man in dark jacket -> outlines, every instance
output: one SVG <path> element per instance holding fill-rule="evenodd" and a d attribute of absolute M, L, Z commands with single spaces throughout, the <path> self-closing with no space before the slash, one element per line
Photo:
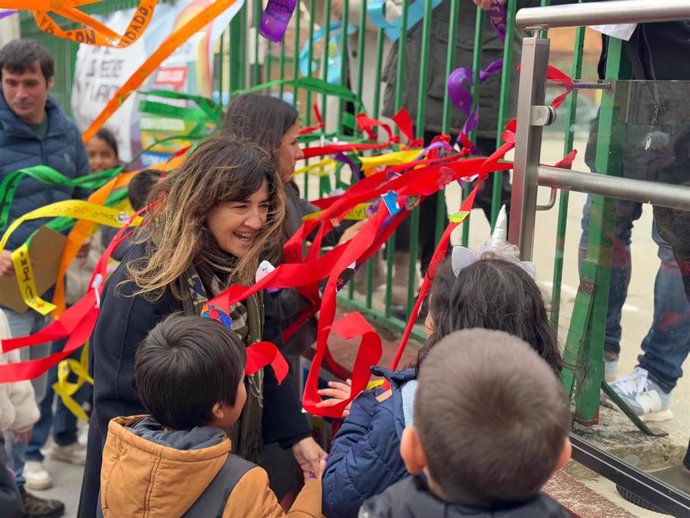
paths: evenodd
<path fill-rule="evenodd" d="M 688 284 L 690 269 L 683 275 L 683 256 L 690 259 L 690 237 L 687 212 L 655 206 L 652 236 L 659 249 L 660 265 L 655 279 L 653 323 L 641 346 L 643 353 L 638 358 L 638 364 L 630 375 L 615 379 L 621 339 L 621 312 L 626 299 L 632 264 L 630 245 L 633 225 L 642 215 L 643 207 L 641 203 L 619 200 L 616 204 L 613 251 L 605 340 L 605 358 L 606 374 L 614 389 L 639 416 L 648 421 L 660 421 L 672 418 L 670 407 L 672 392 L 682 374 L 682 366 L 690 350 L 690 308 L 683 289 L 683 280 Z M 613 99 L 616 116 L 609 153 L 621 157 L 621 176 L 681 185 L 690 183 L 688 143 L 690 132 L 690 110 L 686 102 L 690 77 L 690 21 L 638 24 L 629 41 L 622 43 L 631 65 L 633 82 L 617 82 Z M 587 199 L 582 222 L 583 232 L 580 248 L 583 259 L 589 228 L 591 197 Z M 598 137 L 596 126 L 590 137 L 586 161 L 595 170 L 593 150 Z M 604 76 L 607 42 L 605 37 L 599 71 Z"/>
<path fill-rule="evenodd" d="M 428 75 L 421 90 L 426 94 L 423 131 L 424 145 L 429 145 L 434 137 L 442 132 L 443 110 L 447 79 L 446 67 L 450 25 L 457 24 L 454 67 L 471 68 L 473 61 L 477 6 L 488 10 L 490 5 L 479 0 L 460 0 L 457 20 L 451 20 L 451 1 L 443 0 L 432 12 L 431 31 L 427 56 L 422 56 L 423 24 L 421 20 L 407 31 L 404 75 L 401 79 L 403 88 L 400 102 L 416 124 L 418 115 L 418 95 L 420 91 L 420 70 L 422 59 L 428 59 Z M 479 153 L 488 156 L 496 150 L 499 122 L 502 126 L 514 115 L 517 104 L 517 66 L 520 62 L 523 32 L 517 29 L 508 38 L 513 38 L 511 84 L 507 101 L 508 105 L 502 121 L 498 120 L 499 114 L 501 72 L 492 74 L 481 84 L 478 101 L 478 122 L 475 145 Z M 421 274 L 425 274 L 437 244 L 434 231 L 437 214 L 437 196 L 430 196 L 421 203 L 418 239 L 418 252 L 421 258 Z M 383 103 L 383 114 L 391 118 L 396 111 L 397 68 L 399 56 L 399 40 L 392 45 L 382 76 L 386 84 Z M 481 47 L 481 69 L 503 58 L 503 45 L 487 14 L 484 19 Z M 396 230 L 396 244 L 395 265 L 406 272 L 409 264 L 410 228 L 408 219 Z M 489 220 L 491 216 L 493 181 L 491 175 L 475 200 L 475 206 L 483 210 Z M 407 291 L 407 275 L 399 272 L 395 275 L 394 304 L 401 304 Z M 450 122 L 450 133 L 457 137 L 466 121 L 466 116 L 456 107 L 452 107 Z M 510 213 L 511 188 L 508 174 L 503 176 L 501 201 Z M 538 0 L 518 0 L 518 8 L 539 6 Z M 402 318 L 406 312 L 403 307 L 395 307 L 394 314 Z M 444 227 L 449 222 L 444 213 Z M 423 307 L 421 317 L 426 313 Z"/>
<path fill-rule="evenodd" d="M 0 96 L 0 181 L 13 171 L 39 165 L 51 166 L 70 180 L 88 173 L 88 162 L 78 129 L 65 115 L 48 93 L 53 84 L 54 62 L 47 50 L 40 43 L 30 40 L 14 40 L 0 49 L 0 77 L 3 92 Z M 9 223 L 33 210 L 48 204 L 77 197 L 85 197 L 85 193 L 77 193 L 73 187 L 47 185 L 32 179 L 25 179 L 19 185 L 10 206 Z M 25 444 L 13 445 L 12 454 L 18 484 L 23 496 L 28 517 L 56 517 L 63 515 L 64 507 L 61 502 L 39 499 L 24 490 L 25 479 L 23 475 Z M 16 276 L 11 259 L 12 251 L 22 245 L 33 232 L 47 221 L 39 219 L 22 224 L 13 234 L 0 256 L 0 277 Z M 0 305 L 7 316 L 12 334 L 16 337 L 27 335 L 37 331 L 44 325 L 45 317 L 31 309 L 21 314 Z M 45 356 L 48 348 L 32 347 L 22 349 L 22 359 L 28 360 Z M 36 384 L 37 397 L 41 396 L 41 385 Z"/>

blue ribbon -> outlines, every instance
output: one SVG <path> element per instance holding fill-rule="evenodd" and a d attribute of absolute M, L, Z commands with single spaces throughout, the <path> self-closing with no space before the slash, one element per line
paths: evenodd
<path fill-rule="evenodd" d="M 385 16 L 385 0 L 377 0 L 368 4 L 367 9 L 367 13 L 371 22 L 377 27 L 384 30 L 385 35 L 392 41 L 396 41 L 400 38 L 402 23 L 400 17 L 393 22 L 389 22 Z M 407 29 L 408 31 L 424 18 L 425 4 L 424 0 L 415 0 L 408 6 Z M 441 2 L 441 0 L 432 0 L 432 9 L 435 9 Z"/>
<path fill-rule="evenodd" d="M 326 76 L 325 80 L 331 84 L 341 84 L 342 56 L 342 48 L 341 41 L 343 37 L 342 24 L 339 22 L 330 25 L 329 30 L 330 34 L 328 44 L 324 50 L 323 59 L 327 59 Z M 299 66 L 301 75 L 305 77 L 318 77 L 320 69 L 319 60 L 312 57 L 311 69 L 309 65 L 309 42 L 306 42 L 300 53 L 299 60 Z M 313 34 L 311 45 L 314 46 L 325 37 L 326 30 L 323 27 Z M 349 24 L 348 29 L 348 35 L 352 34 L 357 30 L 356 26 Z"/>

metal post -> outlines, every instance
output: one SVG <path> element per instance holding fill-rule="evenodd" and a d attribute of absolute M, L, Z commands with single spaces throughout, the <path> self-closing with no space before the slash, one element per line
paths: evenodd
<path fill-rule="evenodd" d="M 513 185 L 509 231 L 509 240 L 519 246 L 522 260 L 532 260 L 538 181 L 538 171 L 542 132 L 542 126 L 532 124 L 532 107 L 544 105 L 545 99 L 545 91 L 550 41 L 546 38 L 529 37 L 524 39 L 520 74 L 517 119 L 518 130 L 515 152 Z"/>
<path fill-rule="evenodd" d="M 685 0 L 658 0 L 654 2 L 647 0 L 626 0 L 618 1 L 577 3 L 552 7 L 539 7 L 523 9 L 517 14 L 516 21 L 518 27 L 522 29 L 539 29 L 607 24 L 638 23 L 657 22 L 683 20 L 690 18 L 690 4 Z"/>

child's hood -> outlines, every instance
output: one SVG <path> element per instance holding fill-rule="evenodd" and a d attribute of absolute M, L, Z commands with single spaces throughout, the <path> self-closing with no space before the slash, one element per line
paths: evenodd
<path fill-rule="evenodd" d="M 135 416 L 124 418 L 115 418 L 109 424 L 107 438 L 103 454 L 101 477 L 101 501 L 105 518 L 123 517 L 176 518 L 182 516 L 204 491 L 215 477 L 225 462 L 231 450 L 231 443 L 222 430 L 202 426 L 188 431 L 165 432 L 158 423 L 149 417 Z"/>

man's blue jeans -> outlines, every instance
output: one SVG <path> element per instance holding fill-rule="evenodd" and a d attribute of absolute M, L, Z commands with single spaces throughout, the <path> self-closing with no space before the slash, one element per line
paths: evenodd
<path fill-rule="evenodd" d="M 39 404 L 40 414 L 40 420 L 33 426 L 32 436 L 26 449 L 26 460 L 42 462 L 44 458 L 40 450 L 45 444 L 52 431 L 53 439 L 58 446 L 68 446 L 77 442 L 77 418 L 63 403 L 61 398 L 57 398 L 55 413 L 53 415 L 53 404 L 55 399 L 55 393 L 52 386 L 57 380 L 57 365 L 52 367 L 47 374 L 47 385 L 45 393 Z M 51 343 L 51 353 L 60 352 L 64 347 L 66 339 Z M 83 386 L 74 396 L 75 401 L 82 403 L 86 398 L 87 392 Z M 80 360 L 81 348 L 71 353 L 70 358 Z M 72 373 L 68 379 L 71 383 L 76 381 L 76 376 Z"/>
<path fill-rule="evenodd" d="M 643 354 L 638 357 L 639 366 L 647 370 L 651 379 L 657 383 L 664 392 L 671 392 L 682 375 L 682 365 L 690 351 L 690 307 L 684 291 L 682 278 L 671 248 L 659 235 L 654 223 L 652 237 L 659 247 L 658 256 L 661 262 L 655 281 L 654 298 L 654 313 L 651 327 L 641 344 Z M 618 357 L 620 351 L 621 329 L 621 311 L 626 299 L 632 269 L 630 248 L 633 223 L 641 217 L 642 205 L 636 202 L 618 201 L 616 207 L 615 236 L 613 248 L 605 343 L 607 357 Z M 584 259 L 590 218 L 591 198 L 588 196 L 583 213 L 582 226 L 583 232 L 579 249 L 580 264 Z"/>

